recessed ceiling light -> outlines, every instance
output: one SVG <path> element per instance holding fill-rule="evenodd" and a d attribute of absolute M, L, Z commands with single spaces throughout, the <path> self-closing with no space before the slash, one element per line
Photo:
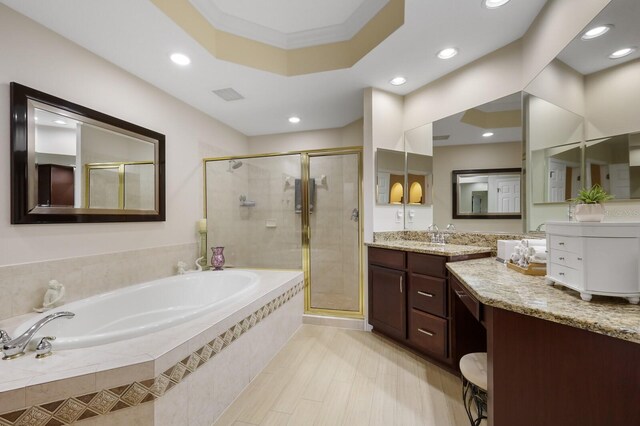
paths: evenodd
<path fill-rule="evenodd" d="M 59 119 L 55 120 L 54 119 L 53 123 L 61 125 L 65 125 L 68 124 L 64 121 Z"/>
<path fill-rule="evenodd" d="M 614 25 L 602 25 L 590 29 L 584 33 L 581 37 L 582 40 L 587 40 L 599 37 L 603 35 L 609 31 L 613 26 Z"/>
<path fill-rule="evenodd" d="M 397 77 L 396 77 L 391 80 L 390 79 L 390 84 L 397 86 L 405 84 L 407 80 L 403 77 L 399 76 Z"/>
<path fill-rule="evenodd" d="M 190 65 L 191 61 L 189 57 L 183 54 L 179 53 L 174 53 L 170 55 L 170 58 L 175 64 L 183 66 Z"/>
<path fill-rule="evenodd" d="M 293 117 L 289 117 L 288 121 L 293 124 L 296 124 L 300 122 L 301 120 L 300 118 L 296 116 L 291 116 Z"/>
<path fill-rule="evenodd" d="M 488 9 L 494 9 L 502 6 L 509 2 L 511 0 L 483 0 L 482 3 L 483 6 Z"/>
<path fill-rule="evenodd" d="M 616 51 L 609 55 L 610 60 L 611 59 L 618 59 L 629 55 L 637 50 L 637 48 L 635 47 L 629 47 L 621 49 L 620 49 Z"/>
<path fill-rule="evenodd" d="M 449 59 L 457 55 L 459 51 L 455 48 L 446 48 L 437 53 L 438 58 L 443 59 Z"/>
<path fill-rule="evenodd" d="M 486 132 L 481 135 L 484 137 L 490 137 L 494 135 L 494 133 L 492 132 Z"/>

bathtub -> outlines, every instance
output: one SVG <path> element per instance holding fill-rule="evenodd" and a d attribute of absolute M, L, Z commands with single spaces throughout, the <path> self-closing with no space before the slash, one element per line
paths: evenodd
<path fill-rule="evenodd" d="M 56 336 L 54 345 L 57 350 L 83 348 L 106 344 L 145 335 L 175 326 L 216 310 L 240 298 L 259 284 L 260 278 L 256 272 L 236 270 L 224 270 L 195 273 L 169 277 L 136 285 L 69 303 L 31 318 L 16 328 L 15 335 L 20 335 L 38 320 L 52 313 L 60 311 L 69 311 L 74 313 L 75 317 L 68 319 L 60 318 L 45 325 L 36 335 L 30 344 L 32 349 L 43 336 Z"/>

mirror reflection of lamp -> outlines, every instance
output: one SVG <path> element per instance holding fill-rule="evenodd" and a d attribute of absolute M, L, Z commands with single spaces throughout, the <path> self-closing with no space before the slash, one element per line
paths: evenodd
<path fill-rule="evenodd" d="M 418 182 L 414 182 L 410 185 L 409 196 L 409 203 L 412 204 L 421 204 L 422 202 L 423 192 L 421 184 Z"/>

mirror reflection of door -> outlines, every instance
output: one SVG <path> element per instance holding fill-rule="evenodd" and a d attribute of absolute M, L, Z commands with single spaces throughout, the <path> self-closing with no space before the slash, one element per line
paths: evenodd
<path fill-rule="evenodd" d="M 497 179 L 497 187 L 498 197 L 497 212 L 502 213 L 516 213 L 520 211 L 520 176 L 503 179 Z"/>
<path fill-rule="evenodd" d="M 471 212 L 480 214 L 481 213 L 488 213 L 488 191 L 472 191 L 471 206 Z"/>

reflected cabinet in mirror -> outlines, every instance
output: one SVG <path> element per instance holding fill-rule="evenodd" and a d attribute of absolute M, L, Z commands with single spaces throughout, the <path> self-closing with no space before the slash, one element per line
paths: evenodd
<path fill-rule="evenodd" d="M 165 195 L 164 168 L 165 158 L 164 135 L 16 83 L 11 83 L 11 216 L 13 224 L 40 223 L 150 221 L 165 221 Z"/>
<path fill-rule="evenodd" d="M 452 218 L 457 219 L 521 219 L 520 209 L 521 197 L 520 193 L 521 173 L 521 168 L 501 169 L 452 170 L 452 195 L 453 205 Z"/>

